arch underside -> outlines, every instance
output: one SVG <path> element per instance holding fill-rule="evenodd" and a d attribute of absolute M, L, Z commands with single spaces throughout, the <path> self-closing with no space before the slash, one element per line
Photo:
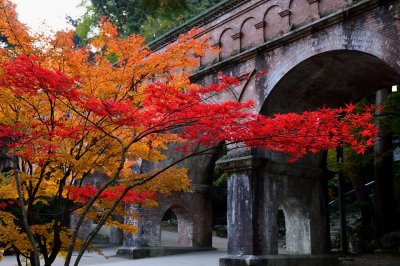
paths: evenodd
<path fill-rule="evenodd" d="M 374 55 L 360 51 L 340 49 L 322 52 L 310 56 L 296 64 L 282 75 L 270 91 L 262 105 L 260 113 L 267 115 L 271 115 L 275 113 L 300 112 L 307 110 L 314 110 L 321 107 L 339 107 L 351 102 L 355 103 L 364 97 L 368 96 L 381 89 L 388 89 L 393 85 L 400 84 L 400 74 L 386 61 Z M 325 187 L 326 178 L 315 178 L 315 184 L 308 184 L 292 176 L 293 172 L 287 169 L 289 178 L 285 179 L 281 176 L 275 178 L 273 173 L 265 173 L 264 179 L 271 178 L 267 183 L 278 184 L 284 179 L 286 183 L 281 191 L 272 190 L 274 195 L 280 195 L 275 198 L 265 198 L 266 202 L 274 202 L 267 208 L 267 212 L 277 213 L 275 204 L 280 204 L 285 214 L 286 234 L 286 248 L 284 252 L 302 254 L 315 254 L 326 252 L 329 247 L 328 238 L 329 224 L 327 224 L 326 194 Z M 292 168 L 307 169 L 319 169 L 323 172 L 326 166 L 326 153 L 319 153 L 315 155 L 309 155 L 293 164 Z M 268 159 L 267 165 L 272 163 L 272 161 L 284 164 L 285 158 L 268 152 L 252 151 Z M 271 248 L 263 253 L 277 253 L 277 244 L 276 235 L 266 233 L 266 241 Z M 300 183 L 303 188 L 308 187 L 308 191 L 316 190 L 311 193 L 299 191 Z M 267 219 L 265 228 L 273 228 L 273 224 Z M 318 208 L 309 202 L 318 202 L 321 204 Z M 295 204 L 286 204 L 291 199 L 296 199 Z M 283 63 L 288 62 L 291 58 L 285 58 Z M 279 185 L 270 185 L 275 188 Z M 271 220 L 276 222 L 276 218 Z"/>
<path fill-rule="evenodd" d="M 305 60 L 294 67 L 277 83 L 268 96 L 263 105 L 261 113 L 268 115 L 275 113 L 296 112 L 300 112 L 306 110 L 311 110 L 325 106 L 328 107 L 338 107 L 351 102 L 355 102 L 368 95 L 380 89 L 389 88 L 393 85 L 400 83 L 400 75 L 392 68 L 382 60 L 372 55 L 362 52 L 346 50 L 335 50 L 315 55 Z"/>

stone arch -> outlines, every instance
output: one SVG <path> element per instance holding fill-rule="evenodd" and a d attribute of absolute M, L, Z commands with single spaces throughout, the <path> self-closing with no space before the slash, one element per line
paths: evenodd
<path fill-rule="evenodd" d="M 255 26 L 255 19 L 254 17 L 250 17 L 245 19 L 241 25 L 240 30 L 240 51 L 246 50 L 247 49 L 263 41 L 260 37 L 261 36 L 257 36 L 257 30 Z"/>
<path fill-rule="evenodd" d="M 269 7 L 265 13 L 264 16 L 265 27 L 264 30 L 264 40 L 267 40 L 272 39 L 287 32 L 289 28 L 289 17 L 287 12 L 283 12 L 282 8 L 281 7 L 277 5 L 272 5 L 274 6 Z"/>
<path fill-rule="evenodd" d="M 161 212 L 161 217 L 159 217 L 159 223 L 161 224 L 163 218 L 167 211 L 172 211 L 175 215 L 177 219 L 177 231 L 178 235 L 177 244 L 178 246 L 193 247 L 194 231 L 194 225 L 193 216 L 191 213 L 189 208 L 183 204 L 174 204 L 165 208 L 163 212 Z"/>
<path fill-rule="evenodd" d="M 221 61 L 230 57 L 234 53 L 239 51 L 239 38 L 232 37 L 235 36 L 234 32 L 232 28 L 228 28 L 223 30 L 219 38 L 219 47 L 220 45 L 219 60 Z"/>
<path fill-rule="evenodd" d="M 290 15 L 290 22 L 289 22 L 292 29 L 311 22 L 319 18 L 318 7 L 318 1 L 316 0 L 291 0 L 289 5 Z"/>
<path fill-rule="evenodd" d="M 306 110 L 311 110 L 323 106 L 336 107 L 352 101 L 356 101 L 362 97 L 383 88 L 389 88 L 394 84 L 400 84 L 399 47 L 393 45 L 395 40 L 383 42 L 379 32 L 352 31 L 344 31 L 348 34 L 343 33 L 335 36 L 324 33 L 323 39 L 317 34 L 311 37 L 300 40 L 295 44 L 291 44 L 276 50 L 269 55 L 268 62 L 270 71 L 263 82 L 265 97 L 259 112 L 268 115 L 279 112 L 300 112 Z M 310 207 L 311 205 L 301 200 L 301 205 L 294 203 L 298 209 L 289 213 L 301 218 L 303 228 L 309 228 L 308 223 L 312 225 L 309 232 L 311 244 L 300 246 L 302 253 L 320 253 L 319 245 L 316 240 L 326 226 L 315 217 L 322 216 L 317 209 Z M 313 155 L 294 165 L 301 167 L 310 167 L 317 169 L 321 162 L 325 160 L 323 155 Z M 291 234 L 289 227 L 290 222 L 286 222 L 287 234 Z M 282 208 L 290 204 L 283 200 Z M 287 243 L 288 252 L 295 251 L 290 249 L 290 244 Z M 285 215 L 289 220 L 287 211 Z M 320 195 L 324 195 L 321 189 Z M 304 213 L 304 205 L 307 209 Z M 321 223 L 317 227 L 315 223 Z M 274 59 L 278 57 L 281 61 Z M 300 198 L 296 194 L 296 199 Z"/>
<path fill-rule="evenodd" d="M 298 199 L 288 197 L 284 200 L 279 209 L 283 211 L 285 219 L 286 235 L 286 252 L 293 254 L 311 254 L 311 239 L 310 216 L 308 211 L 301 203 Z"/>
<path fill-rule="evenodd" d="M 333 73 L 338 74 L 337 68 L 341 70 L 340 73 L 344 73 L 344 69 L 334 67 L 344 66 L 348 74 L 354 74 L 354 80 L 347 80 L 353 83 L 358 79 L 365 77 L 371 79 L 368 87 L 374 86 L 375 88 L 369 90 L 370 92 L 399 83 L 400 64 L 396 63 L 400 60 L 400 50 L 398 46 L 394 46 L 388 42 L 382 43 L 380 34 L 376 32 L 358 31 L 351 34 L 350 36 L 342 33 L 342 37 L 338 40 L 338 36 L 325 36 L 321 38 L 316 37 L 314 40 L 300 41 L 289 48 L 283 48 L 275 53 L 282 53 L 286 60 L 275 62 L 273 58 L 269 63 L 269 67 L 270 71 L 262 85 L 264 101 L 262 103 L 261 112 L 265 114 L 270 114 L 274 112 L 281 112 L 287 108 L 288 99 L 283 101 L 280 97 L 280 106 L 273 106 L 274 99 L 277 95 L 277 91 L 283 87 L 288 85 L 284 79 L 288 77 L 299 71 L 311 63 L 313 66 L 299 76 L 297 82 L 294 86 L 289 94 L 285 94 L 285 98 L 289 96 L 293 99 L 304 100 L 306 95 L 299 96 L 300 90 L 296 89 L 305 81 L 304 77 L 320 77 L 324 74 L 329 77 L 334 77 Z M 357 99 L 357 95 L 349 95 L 341 98 L 348 101 Z M 298 106 L 297 110 L 291 111 L 301 111 L 310 106 L 310 103 L 306 103 L 307 106 Z M 326 56 L 333 60 L 335 64 L 329 64 L 323 58 Z M 356 72 L 349 69 L 354 65 L 356 61 L 358 67 Z M 318 107 L 324 105 L 319 97 L 318 102 L 320 103 Z M 330 104 L 334 107 L 338 102 Z M 343 55 L 348 55 L 353 56 L 348 58 Z M 358 91 L 365 90 L 359 87 Z M 324 84 L 329 82 L 326 79 Z M 364 63 L 363 67 L 359 63 Z M 336 83 L 331 83 L 338 85 L 336 78 Z M 328 85 L 333 88 L 334 85 Z M 379 76 L 377 79 L 373 78 Z"/>

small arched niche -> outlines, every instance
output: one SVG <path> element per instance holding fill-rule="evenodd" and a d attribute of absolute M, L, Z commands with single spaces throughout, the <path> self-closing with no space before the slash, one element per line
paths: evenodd
<path fill-rule="evenodd" d="M 239 51 L 240 42 L 239 38 L 236 38 L 233 29 L 229 28 L 223 31 L 220 36 L 219 41 L 220 48 L 219 59 L 220 61 L 224 60 L 228 58 Z"/>
<path fill-rule="evenodd" d="M 241 26 L 240 35 L 241 33 L 240 40 L 240 51 L 246 50 L 247 49 L 257 44 L 262 42 L 263 40 L 258 37 L 262 37 L 262 34 L 257 34 L 257 29 L 253 25 L 257 23 L 256 22 L 255 18 L 252 17 L 245 19 Z"/>
<path fill-rule="evenodd" d="M 305 0 L 292 0 L 290 3 L 289 7 L 290 11 L 290 25 L 295 28 L 309 23 L 319 18 L 318 9 L 318 4 L 316 0 L 315 1 Z"/>
<path fill-rule="evenodd" d="M 272 5 L 266 12 L 264 16 L 265 27 L 264 31 L 265 41 L 267 41 L 275 38 L 287 32 L 289 28 L 289 16 L 284 13 L 281 7 L 277 5 Z"/>

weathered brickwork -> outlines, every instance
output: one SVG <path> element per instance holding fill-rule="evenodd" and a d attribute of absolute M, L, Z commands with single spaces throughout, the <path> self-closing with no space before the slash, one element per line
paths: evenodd
<path fill-rule="evenodd" d="M 158 199 L 160 204 L 154 208 L 139 208 L 132 205 L 128 211 L 132 211 L 138 215 L 142 219 L 138 220 L 130 218 L 125 220 L 125 223 L 138 225 L 138 234 L 124 234 L 124 246 L 129 247 L 156 247 L 161 246 L 161 224 L 164 214 L 170 209 L 176 215 L 178 222 L 178 240 L 175 246 L 190 247 L 211 247 L 211 219 L 210 197 L 198 191 L 193 193 L 177 193 L 167 196 L 160 195 Z"/>
<path fill-rule="evenodd" d="M 400 2 L 393 0 L 255 0 L 249 1 L 235 0 L 224 2 L 202 16 L 184 25 L 150 44 L 154 50 L 162 49 L 179 35 L 193 27 L 201 27 L 210 37 L 211 44 L 221 48 L 218 54 L 207 53 L 199 59 L 200 67 L 193 73 L 192 80 L 206 85 L 216 81 L 218 71 L 238 76 L 242 83 L 234 90 L 220 95 L 221 100 L 247 101 L 252 100 L 255 104 L 254 112 L 266 114 L 313 109 L 323 106 L 339 106 L 359 99 L 373 92 L 400 82 Z M 306 265 L 320 265 L 321 260 L 327 265 L 335 265 L 336 260 L 320 256 L 329 252 L 329 229 L 326 194 L 325 155 L 321 154 L 307 157 L 292 165 L 287 165 L 283 156 L 245 149 L 241 152 L 228 153 L 229 159 L 218 162 L 228 173 L 228 257 L 221 260 L 220 265 L 264 265 L 265 261 L 272 261 L 278 265 L 294 265 L 288 257 L 272 257 L 279 253 L 277 239 L 278 232 L 277 221 L 278 211 L 282 210 L 285 216 L 286 234 L 286 254 L 298 254 L 294 258 L 308 260 Z M 190 246 L 210 246 L 211 213 L 208 193 L 179 194 L 162 198 L 159 207 L 145 215 L 155 228 L 151 234 L 151 245 L 160 245 L 159 223 L 167 208 L 172 208 L 180 221 L 180 244 Z M 209 169 L 214 163 L 215 158 L 205 157 L 201 160 L 194 160 L 184 163 L 191 173 L 194 185 L 199 184 L 207 189 L 211 182 Z M 267 74 L 259 77 L 258 72 L 268 70 Z"/>

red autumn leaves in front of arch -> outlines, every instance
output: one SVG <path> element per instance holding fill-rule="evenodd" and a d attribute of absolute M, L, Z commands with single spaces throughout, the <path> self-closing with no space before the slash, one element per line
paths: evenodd
<path fill-rule="evenodd" d="M 85 203 L 94 197 L 98 191 L 98 189 L 91 185 L 86 185 L 79 187 L 70 187 L 69 190 L 70 196 L 68 198 L 76 202 Z M 128 191 L 122 200 L 122 204 L 141 203 L 145 202 L 149 199 L 155 199 L 156 194 L 152 192 L 139 192 L 139 193 L 132 191 Z M 99 199 L 105 201 L 114 201 L 118 199 L 125 189 L 123 186 L 117 186 L 105 190 L 100 194 Z"/>
<path fill-rule="evenodd" d="M 253 106 L 252 102 L 243 103 L 230 101 L 216 103 L 206 100 L 227 90 L 230 86 L 239 84 L 238 79 L 222 75 L 218 76 L 218 84 L 214 84 L 208 87 L 195 86 L 188 90 L 180 90 L 159 82 L 149 84 L 144 92 L 145 96 L 141 106 L 135 106 L 127 98 L 119 100 L 111 99 L 99 99 L 83 93 L 76 86 L 77 79 L 68 77 L 61 72 L 45 69 L 40 66 L 35 58 L 21 56 L 14 60 L 2 62 L 3 76 L 0 86 L 13 88 L 13 93 L 17 95 L 34 95 L 38 93 L 46 93 L 69 104 L 77 106 L 98 116 L 110 119 L 115 125 L 131 128 L 141 137 L 166 133 L 179 129 L 178 134 L 187 142 L 181 145 L 180 150 L 191 151 L 200 143 L 209 146 L 216 145 L 222 141 L 235 142 L 243 142 L 249 146 L 285 153 L 291 156 L 292 161 L 304 156 L 308 152 L 314 152 L 346 144 L 351 145 L 358 153 L 363 153 L 365 149 L 373 144 L 377 131 L 372 122 L 373 118 L 374 107 L 368 107 L 363 110 L 356 112 L 354 106 L 350 104 L 343 108 L 334 109 L 324 108 L 311 112 L 279 114 L 269 117 L 255 114 L 249 111 Z M 42 138 L 73 138 L 80 131 L 97 129 L 93 127 L 84 128 L 80 126 L 68 127 L 63 122 L 64 116 L 55 121 L 50 121 L 53 126 L 52 131 L 35 135 L 32 141 L 38 142 Z M 24 135 L 15 128 L 3 126 L 0 137 L 11 137 L 24 139 L 20 143 L 27 145 L 27 140 L 33 135 Z M 37 125 L 45 126 L 50 122 L 38 119 Z M 33 128 L 29 133 L 33 134 L 37 131 Z M 56 149 L 56 142 L 50 149 Z M 34 154 L 34 149 L 26 149 Z"/>
<path fill-rule="evenodd" d="M 245 140 L 245 143 L 250 146 L 285 153 L 291 156 L 290 162 L 297 160 L 309 152 L 313 153 L 343 145 L 349 145 L 358 153 L 363 154 L 367 148 L 373 145 L 378 132 L 373 123 L 375 106 L 367 106 L 360 110 L 356 110 L 354 105 L 350 104 L 343 108 L 332 109 L 330 108 L 323 108 L 312 112 L 277 114 L 271 117 L 258 116 L 256 120 L 250 121 L 251 135 L 253 139 Z"/>

